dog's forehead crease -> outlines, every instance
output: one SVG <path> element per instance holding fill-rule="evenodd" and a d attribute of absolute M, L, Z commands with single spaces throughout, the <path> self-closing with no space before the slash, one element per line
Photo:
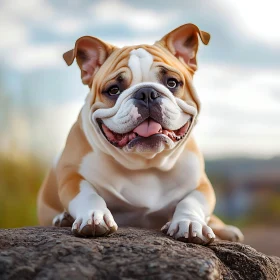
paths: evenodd
<path fill-rule="evenodd" d="M 135 49 L 130 52 L 130 56 L 128 62 L 128 66 L 130 69 L 132 73 L 132 84 L 134 84 L 139 83 L 143 81 L 148 80 L 149 73 L 154 59 L 152 55 L 146 50 L 142 48 L 139 48 Z"/>

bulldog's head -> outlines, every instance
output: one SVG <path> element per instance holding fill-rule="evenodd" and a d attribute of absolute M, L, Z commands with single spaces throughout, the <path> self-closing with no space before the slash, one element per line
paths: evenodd
<path fill-rule="evenodd" d="M 94 129 L 95 139 L 87 133 L 88 138 L 92 138 L 93 142 L 103 142 L 98 145 L 104 147 L 104 141 L 108 149 L 108 145 L 124 153 L 138 153 L 151 158 L 160 153 L 172 150 L 186 140 L 194 123 L 199 110 L 199 101 L 192 85 L 192 77 L 197 68 L 196 54 L 198 49 L 199 37 L 204 44 L 208 44 L 210 37 L 208 33 L 201 31 L 194 24 L 186 24 L 174 30 L 152 45 L 143 45 L 118 48 L 93 37 L 85 36 L 76 41 L 75 48 L 64 54 L 64 58 L 67 64 L 71 65 L 75 57 L 81 70 L 82 82 L 90 87 L 91 91 L 87 99 L 87 105 L 90 125 Z"/>

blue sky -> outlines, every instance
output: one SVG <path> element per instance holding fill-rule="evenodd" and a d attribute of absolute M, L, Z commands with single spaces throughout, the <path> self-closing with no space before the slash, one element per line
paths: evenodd
<path fill-rule="evenodd" d="M 195 84 L 202 103 L 202 113 L 194 133 L 206 156 L 211 158 L 229 156 L 273 157 L 280 154 L 280 35 L 279 31 L 280 21 L 278 14 L 280 4 L 276 1 L 236 1 L 232 0 L 192 1 L 126 1 L 122 0 L 86 1 L 0 0 L 0 87 L 1 91 L 0 98 L 0 125 L 1 131 L 0 144 L 2 150 L 16 149 L 21 152 L 31 150 L 46 157 L 53 157 L 63 146 L 65 138 L 81 107 L 88 89 L 81 83 L 79 70 L 76 64 L 68 68 L 62 58 L 62 54 L 73 47 L 75 40 L 84 35 L 93 35 L 118 46 L 142 43 L 152 43 L 181 24 L 192 22 L 212 35 L 209 46 L 201 48 L 199 52 L 199 69 L 195 76 Z"/>

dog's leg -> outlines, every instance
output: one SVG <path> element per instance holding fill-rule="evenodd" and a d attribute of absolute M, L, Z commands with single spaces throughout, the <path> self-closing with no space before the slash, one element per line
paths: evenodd
<path fill-rule="evenodd" d="M 54 169 L 52 168 L 46 177 L 40 189 L 37 200 L 37 212 L 39 223 L 40 225 L 45 226 L 50 226 L 52 225 L 52 221 L 54 217 L 63 211 L 63 207 L 59 199 L 58 194 L 58 186 Z"/>
<path fill-rule="evenodd" d="M 69 214 L 73 217 L 72 232 L 77 236 L 102 236 L 107 235 L 116 231 L 118 227 L 113 218 L 113 217 L 104 200 L 96 191 L 93 186 L 79 175 L 72 175 L 65 176 L 69 179 L 61 185 L 59 193 L 62 203 L 66 209 Z"/>
<path fill-rule="evenodd" d="M 231 225 L 227 225 L 222 222 L 219 218 L 214 215 L 211 215 L 208 225 L 209 226 L 213 229 L 214 233 L 218 236 L 216 237 L 219 238 L 223 240 L 225 240 L 237 242 L 241 242 L 244 240 L 244 236 L 240 230 L 236 227 Z"/>
<path fill-rule="evenodd" d="M 58 188 L 58 193 L 59 199 L 62 205 L 62 210 L 65 209 L 71 216 L 73 218 L 72 231 L 75 235 L 84 236 L 97 236 L 106 235 L 117 230 L 117 226 L 103 198 L 98 194 L 94 188 L 79 172 L 80 165 L 85 155 L 92 151 L 81 129 L 81 125 L 78 121 L 72 128 L 68 137 L 65 148 L 61 156 L 56 169 L 56 173 Z"/>
<path fill-rule="evenodd" d="M 73 224 L 72 228 L 74 235 L 97 236 L 104 236 L 116 231 L 118 227 L 114 220 L 114 219 L 104 200 L 87 181 L 83 180 L 80 184 L 80 191 L 78 195 L 69 203 L 69 213 L 76 218 Z"/>
<path fill-rule="evenodd" d="M 162 231 L 171 236 L 182 241 L 200 244 L 206 244 L 210 243 L 214 240 L 215 236 L 212 230 L 207 224 L 207 217 L 209 217 L 213 210 L 215 203 L 215 195 L 212 187 L 208 179 L 205 174 L 204 174 L 197 189 L 188 194 L 186 197 L 177 204 L 172 220 L 163 227 Z"/>

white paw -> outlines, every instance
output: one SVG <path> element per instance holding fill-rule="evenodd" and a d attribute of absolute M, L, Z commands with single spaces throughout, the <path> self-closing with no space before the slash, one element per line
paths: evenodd
<path fill-rule="evenodd" d="M 240 230 L 237 227 L 229 225 L 225 225 L 224 227 L 213 227 L 213 231 L 216 233 L 217 237 L 223 240 L 233 241 L 234 242 L 243 242 L 244 240 L 244 236 Z"/>
<path fill-rule="evenodd" d="M 107 208 L 104 212 L 104 210 L 93 210 L 89 211 L 83 215 L 79 215 L 74 222 L 72 226 L 72 231 L 74 235 L 79 236 L 88 236 L 86 237 L 95 236 L 105 236 L 112 233 L 116 231 L 118 227 L 111 213 Z"/>
<path fill-rule="evenodd" d="M 215 235 L 210 227 L 206 225 L 206 223 L 191 219 L 183 219 L 181 220 L 171 220 L 173 221 L 167 223 L 162 227 L 161 231 L 174 238 L 185 242 L 199 244 L 204 244 L 202 245 L 208 244 L 214 241 L 215 237 Z"/>
<path fill-rule="evenodd" d="M 74 220 L 70 214 L 66 212 L 62 212 L 62 213 L 55 216 L 52 222 L 53 227 L 54 226 L 61 227 L 71 227 L 74 221 Z"/>

